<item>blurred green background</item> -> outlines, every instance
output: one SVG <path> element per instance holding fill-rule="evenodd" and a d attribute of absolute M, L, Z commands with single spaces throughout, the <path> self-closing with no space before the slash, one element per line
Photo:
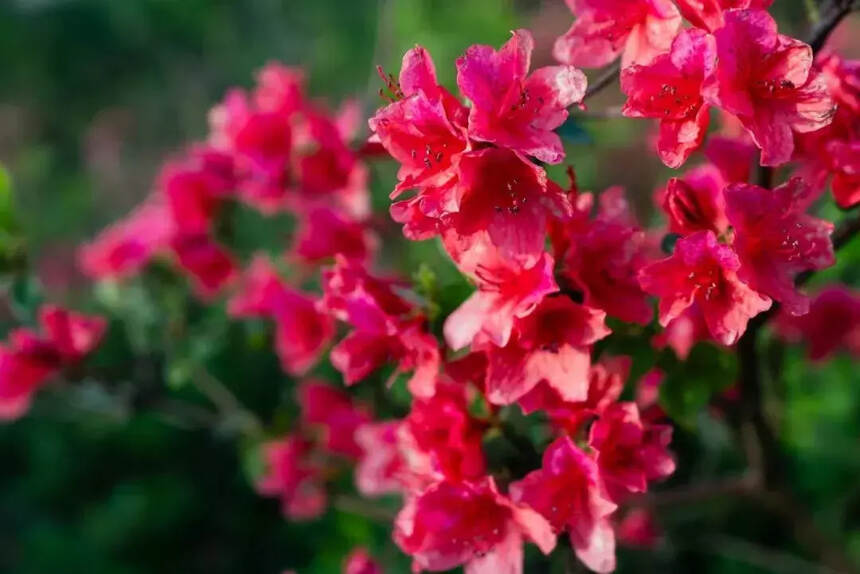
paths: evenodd
<path fill-rule="evenodd" d="M 205 137 L 207 111 L 231 85 L 250 86 L 254 73 L 269 59 L 305 67 L 312 94 L 335 104 L 348 97 L 359 97 L 368 112 L 378 105 L 375 63 L 396 73 L 402 52 L 419 42 L 433 53 L 442 80 L 453 86 L 453 61 L 470 43 L 502 44 L 513 27 L 529 27 L 537 39 L 536 64 L 548 63 L 551 42 L 572 20 L 561 0 L 0 0 L 0 162 L 10 171 L 31 266 L 50 299 L 92 305 L 91 291 L 74 269 L 74 246 L 129 210 L 147 194 L 161 161 L 190 141 Z M 229 430 L 181 429 L 156 417 L 131 415 L 168 381 L 179 396 L 194 394 L 181 385 L 190 356 L 202 360 L 256 412 L 289 420 L 290 412 L 273 411 L 271 405 L 289 403 L 291 382 L 282 375 L 259 325 L 228 325 L 222 312 L 200 308 L 171 276 L 158 274 L 131 284 L 123 294 L 99 292 L 97 300 L 123 322 L 95 361 L 124 400 L 118 402 L 84 379 L 72 395 L 48 391 L 29 417 L 0 429 L 0 572 L 14 574 L 275 573 L 291 566 L 302 574 L 337 572 L 343 556 L 355 545 L 364 544 L 394 572 L 407 572 L 408 563 L 390 542 L 390 524 L 369 522 L 337 509 L 311 525 L 290 525 L 281 518 L 276 502 L 257 497 L 242 470 L 249 465 Z M 791 463 L 790 478 L 822 529 L 860 559 L 860 394 L 857 364 L 847 357 L 812 367 L 800 350 L 769 339 L 771 401 Z M 750 510 L 744 503 L 718 501 L 670 509 L 659 515 L 667 536 L 656 550 L 621 549 L 620 572 L 686 572 L 731 574 L 822 571 L 779 516 Z M 569 158 L 586 190 L 624 184 L 643 217 L 650 217 L 651 193 L 669 174 L 647 148 L 648 123 L 616 120 L 568 124 Z M 682 465 L 673 483 L 682 484 L 740 468 L 741 457 L 721 418 L 701 408 L 710 391 L 730 385 L 735 367 L 703 354 L 699 365 L 689 369 L 675 404 L 684 409 L 675 444 Z M 397 267 L 415 270 L 421 262 L 431 265 L 439 277 L 443 310 L 451 310 L 469 290 L 432 242 L 407 245 L 393 225 L 385 248 Z M 28 316 L 41 296 L 32 282 L 18 282 L 0 315 L 6 327 Z M 807 28 L 805 2 L 785 0 L 775 8 L 784 30 L 801 36 Z M 855 241 L 836 268 L 818 278 L 860 284 L 860 253 Z M 374 166 L 374 203 L 382 209 L 392 182 L 392 166 Z M 635 354 L 640 373 L 654 360 L 652 351 L 630 334 L 615 350 Z M 548 561 L 529 556 L 530 571 L 566 572 L 566 558 Z M 181 333 L 153 345 L 150 337 L 180 320 Z M 840 44 L 848 55 L 858 56 L 856 39 L 840 30 Z M 620 102 L 616 89 L 591 102 L 594 109 Z M 284 241 L 283 232 L 270 224 L 266 241 L 277 248 Z M 842 217 L 831 205 L 822 211 L 834 220 Z M 396 508 L 396 501 L 382 501 L 380 509 Z"/>

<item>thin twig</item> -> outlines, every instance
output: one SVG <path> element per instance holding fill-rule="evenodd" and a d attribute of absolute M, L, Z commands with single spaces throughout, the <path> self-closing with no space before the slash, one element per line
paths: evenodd
<path fill-rule="evenodd" d="M 688 485 L 672 489 L 654 492 L 632 499 L 629 504 L 635 507 L 648 507 L 653 508 L 682 505 L 692 503 L 707 502 L 719 498 L 741 496 L 753 494 L 760 488 L 760 480 L 754 473 L 747 474 Z"/>
<path fill-rule="evenodd" d="M 595 79 L 595 81 L 590 83 L 583 98 L 584 101 L 590 98 L 615 81 L 619 75 L 621 67 L 620 60 L 617 60 L 608 67 L 604 73 Z"/>
<path fill-rule="evenodd" d="M 831 5 L 824 17 L 820 19 L 811 32 L 808 43 L 812 48 L 814 52 L 818 52 L 824 45 L 832 32 L 845 16 L 853 10 L 857 9 L 857 3 L 852 0 L 835 0 Z"/>
<path fill-rule="evenodd" d="M 229 421 L 236 421 L 240 430 L 248 434 L 259 436 L 263 431 L 263 425 L 253 412 L 244 407 L 226 385 L 205 370 L 201 369 L 191 380 L 193 385 L 212 402 L 223 416 Z"/>

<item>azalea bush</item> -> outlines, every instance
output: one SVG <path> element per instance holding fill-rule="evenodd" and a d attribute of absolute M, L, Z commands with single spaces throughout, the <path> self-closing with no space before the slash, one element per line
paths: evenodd
<path fill-rule="evenodd" d="M 55 471 L 36 445 L 57 420 L 78 430 L 106 418 L 118 442 L 97 455 L 87 449 L 107 431 L 80 434 L 81 457 L 103 457 L 112 470 L 90 474 L 74 450 L 63 463 L 84 468 L 73 480 L 108 484 L 125 465 L 149 477 L 116 490 L 116 501 L 83 528 L 96 553 L 126 556 L 93 565 L 79 548 L 62 556 L 70 571 L 160 571 L 162 549 L 180 547 L 170 571 L 404 572 L 463 570 L 470 574 L 591 571 L 856 572 L 859 562 L 856 356 L 860 353 L 860 294 L 856 293 L 860 190 L 860 67 L 831 36 L 850 24 L 853 0 L 810 2 L 804 36 L 784 34 L 767 0 L 569 0 L 562 11 L 571 27 L 557 38 L 521 27 L 444 61 L 419 43 L 401 55 L 399 71 L 377 66 L 371 96 L 333 104 L 308 87 L 313 72 L 274 61 L 261 68 L 248 88 L 230 88 L 207 113 L 207 133 L 165 159 L 144 202 L 74 249 L 74 265 L 87 280 L 86 296 L 62 305 L 37 280 L 10 192 L 15 181 L 2 182 L 3 270 L 11 324 L 0 351 L 0 440 L 15 442 L 0 519 L 29 526 L 29 508 L 14 503 L 25 480 Z M 52 561 L 18 562 L 19 541 L 50 550 L 81 531 L 53 526 L 48 536 L 0 535 L 1 566 L 40 569 Z M 612 146 L 588 135 L 617 125 L 648 151 L 623 161 L 599 162 Z M 662 166 L 637 196 L 620 185 L 639 164 Z M 141 526 L 151 512 L 173 530 Z M 66 522 L 81 509 L 77 500 L 64 501 Z"/>

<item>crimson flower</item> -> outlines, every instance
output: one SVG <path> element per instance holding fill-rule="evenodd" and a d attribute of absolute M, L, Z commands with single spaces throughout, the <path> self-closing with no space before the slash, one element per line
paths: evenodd
<path fill-rule="evenodd" d="M 822 78 L 812 70 L 813 56 L 811 47 L 798 40 L 777 33 L 777 23 L 767 12 L 760 10 L 738 10 L 725 13 L 726 25 L 715 32 L 718 60 L 716 71 L 704 82 L 703 95 L 707 102 L 735 115 L 749 132 L 762 152 L 761 165 L 775 166 L 790 161 L 794 148 L 794 132 L 810 132 L 828 125 L 833 118 L 835 107 Z"/>
<path fill-rule="evenodd" d="M 672 256 L 649 265 L 641 270 L 639 278 L 644 290 L 659 297 L 659 323 L 665 327 L 693 304 L 698 304 L 708 328 L 715 339 L 726 345 L 734 344 L 745 330 L 749 319 L 772 306 L 770 298 L 754 290 L 737 276 L 741 265 L 736 253 L 729 247 L 718 243 L 713 233 L 709 231 L 699 231 L 679 240 Z"/>
<path fill-rule="evenodd" d="M 669 52 L 657 56 L 647 65 L 631 65 L 621 72 L 621 88 L 628 98 L 622 113 L 628 117 L 654 118 L 660 120 L 660 129 L 657 147 L 661 159 L 668 167 L 677 168 L 687 160 L 691 153 L 702 145 L 709 123 L 710 108 L 701 97 L 701 88 L 706 77 L 712 73 L 716 62 L 716 49 L 713 38 L 699 29 L 683 30 L 673 41 Z"/>
<path fill-rule="evenodd" d="M 681 25 L 681 17 L 672 0 L 566 0 L 568 6 L 576 17 L 572 27 L 555 42 L 554 55 L 561 62 L 588 68 L 602 67 L 622 54 L 622 68 L 632 64 L 646 64 L 655 56 L 668 50 Z"/>
<path fill-rule="evenodd" d="M 553 131 L 565 121 L 568 115 L 567 108 L 583 99 L 586 88 L 586 78 L 582 72 L 571 66 L 554 66 L 541 68 L 528 75 L 534 41 L 528 30 L 516 30 L 509 41 L 498 51 L 487 45 L 474 45 L 457 62 L 457 81 L 461 91 L 471 102 L 468 125 L 469 136 L 475 140 L 489 142 L 552 164 L 560 163 L 564 157 L 561 139 Z"/>
<path fill-rule="evenodd" d="M 679 9 L 683 17 L 687 19 L 693 26 L 712 32 L 722 27 L 725 22 L 724 13 L 729 10 L 738 9 L 766 9 L 772 4 L 773 0 L 676 0 Z"/>
<path fill-rule="evenodd" d="M 615 533 L 608 518 L 616 509 L 616 505 L 608 497 L 601 485 L 599 469 L 594 459 L 578 448 L 568 436 L 562 435 L 545 450 L 541 469 L 532 472 L 510 487 L 513 500 L 525 504 L 539 512 L 547 519 L 556 531 L 568 529 L 571 544 L 578 558 L 591 570 L 601 573 L 612 572 L 615 568 Z"/>
<path fill-rule="evenodd" d="M 326 493 L 322 485 L 321 468 L 310 457 L 312 450 L 311 443 L 295 434 L 283 439 L 267 443 L 261 448 L 266 468 L 265 474 L 258 479 L 256 486 L 259 493 L 265 496 L 281 498 L 283 514 L 292 520 L 306 520 L 316 518 L 324 512 L 326 504 Z"/>
<path fill-rule="evenodd" d="M 509 498 L 499 493 L 492 478 L 488 477 L 478 482 L 461 482 L 443 481 L 408 499 L 395 522 L 394 540 L 402 550 L 413 557 L 413 570 L 447 570 L 463 564 L 466 574 L 523 574 L 523 540 L 527 539 L 537 544 L 543 553 L 547 554 L 554 548 L 556 540 L 550 525 L 540 514 L 526 506 L 512 502 Z"/>

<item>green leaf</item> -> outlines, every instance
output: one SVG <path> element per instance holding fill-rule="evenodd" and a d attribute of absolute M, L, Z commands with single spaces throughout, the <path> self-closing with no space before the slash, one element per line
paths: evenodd
<path fill-rule="evenodd" d="M 693 349 L 686 361 L 682 362 L 670 357 L 660 366 L 668 374 L 664 383 L 661 387 L 660 404 L 677 423 L 689 427 L 695 427 L 698 413 L 711 401 L 714 395 L 730 387 L 737 379 L 737 362 L 734 355 L 711 345 L 700 344 Z"/>

